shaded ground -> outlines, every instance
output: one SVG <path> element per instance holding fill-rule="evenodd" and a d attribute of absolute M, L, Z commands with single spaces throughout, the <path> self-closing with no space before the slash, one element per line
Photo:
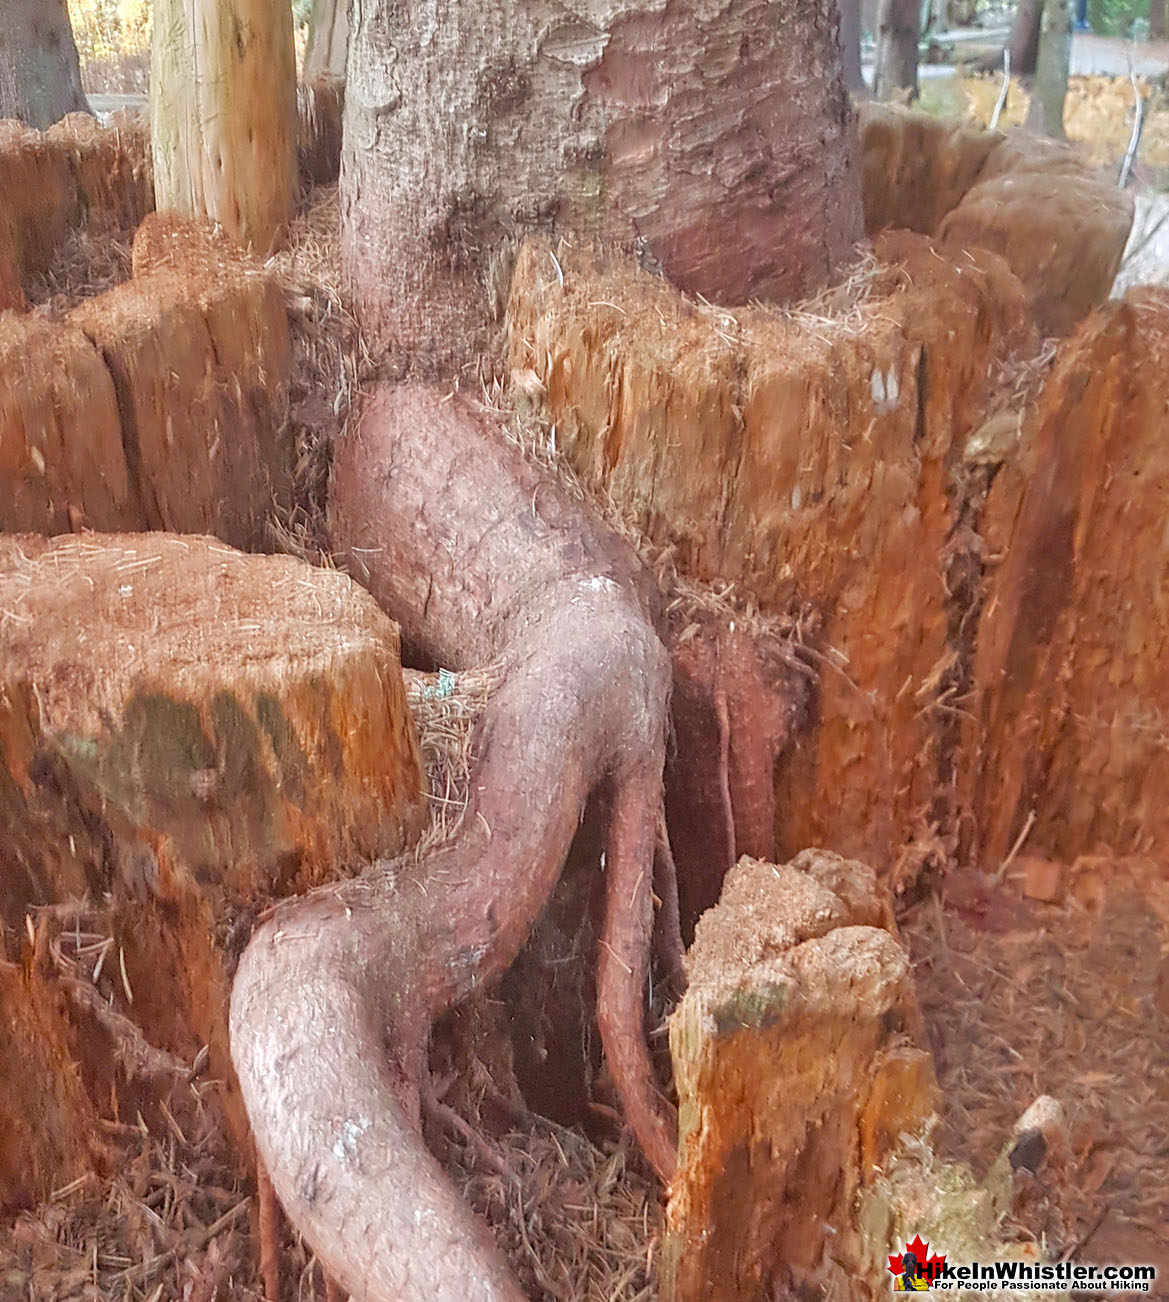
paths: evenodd
<path fill-rule="evenodd" d="M 1018 1116 L 1042 1092 L 1057 1096 L 1067 1110 L 1072 1142 L 1072 1172 L 1062 1198 L 1068 1240 L 1083 1261 L 1151 1261 L 1159 1266 L 1161 1296 L 1169 1296 L 1169 936 L 1169 866 L 1143 861 L 1119 863 L 1103 860 L 1063 872 L 1064 900 L 1047 904 L 1025 898 L 1023 868 L 1008 869 L 1005 882 L 968 870 L 954 870 L 935 894 L 910 907 L 904 923 L 947 1106 L 942 1143 L 946 1157 L 971 1163 L 982 1177 Z"/>

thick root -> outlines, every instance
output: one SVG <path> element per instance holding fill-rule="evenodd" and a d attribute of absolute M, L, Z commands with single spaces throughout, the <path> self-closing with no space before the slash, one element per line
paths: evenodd
<path fill-rule="evenodd" d="M 232 998 L 232 1051 L 259 1149 L 284 1208 L 315 1249 L 326 1271 L 358 1301 L 512 1302 L 522 1296 L 482 1224 L 468 1211 L 423 1144 L 419 1124 L 419 1092 L 430 1025 L 435 1014 L 501 974 L 519 951 L 553 889 L 588 797 L 604 781 L 616 792 L 608 848 L 608 906 L 599 976 L 599 1019 L 610 1067 L 635 1133 L 663 1178 L 674 1171 L 673 1122 L 654 1087 L 642 1023 L 653 919 L 653 882 L 671 665 L 654 626 L 655 588 L 623 542 L 508 445 L 487 418 L 426 388 L 381 389 L 369 402 L 353 439 L 336 450 L 332 509 L 333 539 L 418 651 L 451 668 L 496 662 L 503 680 L 485 712 L 467 814 L 456 839 L 414 865 L 385 868 L 283 908 L 258 931 L 241 962 Z"/>

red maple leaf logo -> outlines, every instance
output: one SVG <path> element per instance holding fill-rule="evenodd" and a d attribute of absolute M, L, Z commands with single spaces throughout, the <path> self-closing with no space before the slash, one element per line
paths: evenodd
<path fill-rule="evenodd" d="M 929 1244 L 922 1241 L 918 1233 L 912 1242 L 906 1243 L 904 1253 L 888 1256 L 890 1274 L 900 1276 L 905 1273 L 907 1265 L 905 1258 L 911 1255 L 918 1269 L 931 1284 L 942 1275 L 945 1262 L 945 1255 L 931 1254 Z"/>

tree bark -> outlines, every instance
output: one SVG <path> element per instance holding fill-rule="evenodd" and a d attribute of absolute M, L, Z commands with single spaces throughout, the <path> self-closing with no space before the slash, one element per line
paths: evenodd
<path fill-rule="evenodd" d="M 301 80 L 310 84 L 322 76 L 340 80 L 345 78 L 349 25 L 348 14 L 349 0 L 314 0 L 310 21 Z"/>
<path fill-rule="evenodd" d="M 1070 61 L 1073 20 L 1072 0 L 1046 0 L 1043 10 L 1042 29 L 1039 38 L 1034 83 L 1030 105 L 1025 125 L 1028 130 L 1059 139 L 1065 139 L 1063 115 Z"/>
<path fill-rule="evenodd" d="M 292 13 L 284 0 L 161 0 L 155 10 L 151 73 L 151 132 L 157 206 L 215 220 L 235 239 L 265 255 L 278 243 L 294 211 L 297 177 L 297 108 Z"/>
<path fill-rule="evenodd" d="M 38 129 L 44 129 L 70 112 L 90 112 L 81 84 L 79 59 L 65 0 L 6 0 L 0 31 L 0 119 L 14 118 Z"/>
<path fill-rule="evenodd" d="M 821 0 L 785 9 L 782 22 L 768 0 L 719 0 L 713 5 L 616 0 L 596 20 L 582 3 L 565 8 L 543 0 L 433 0 L 416 7 L 371 0 L 357 10 L 348 73 L 343 171 L 343 255 L 367 334 L 408 360 L 439 371 L 485 348 L 506 299 L 514 251 L 525 234 L 540 230 L 579 243 L 602 238 L 636 251 L 685 290 L 721 302 L 801 297 L 820 286 L 861 233 L 854 116 L 840 71 L 835 4 Z"/>
<path fill-rule="evenodd" d="M 878 12 L 878 30 L 874 92 L 875 98 L 888 100 L 900 94 L 912 100 L 918 97 L 918 44 L 920 36 L 921 10 L 919 0 L 881 0 Z"/>

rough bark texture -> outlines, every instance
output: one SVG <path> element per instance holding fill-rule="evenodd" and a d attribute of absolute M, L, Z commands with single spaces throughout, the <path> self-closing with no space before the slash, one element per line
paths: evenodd
<path fill-rule="evenodd" d="M 1045 0 L 1035 68 L 1035 77 L 1026 124 L 1028 130 L 1061 140 L 1065 138 L 1063 112 L 1070 64 L 1073 18 L 1073 0 Z"/>
<path fill-rule="evenodd" d="M 0 32 L 0 120 L 12 118 L 38 129 L 46 128 L 71 112 L 90 112 L 81 84 L 79 58 L 70 23 L 66 0 L 6 0 Z"/>
<path fill-rule="evenodd" d="M 95 236 L 133 230 L 154 205 L 147 130 L 137 115 L 123 115 L 104 130 L 89 116 L 72 115 L 43 133 L 11 123 L 0 123 L 0 282 L 6 265 L 16 286 L 49 269 L 56 251 L 71 232 L 83 226 Z M 8 306 L 22 307 L 19 299 Z"/>
<path fill-rule="evenodd" d="M 214 219 L 233 237 L 264 255 L 280 241 L 294 210 L 297 174 L 297 114 L 292 12 L 285 0 L 161 0 L 155 6 L 152 55 L 150 121 L 158 207 Z"/>
<path fill-rule="evenodd" d="M 0 528 L 52 533 L 81 529 L 162 529 L 213 533 L 234 545 L 261 549 L 266 543 L 266 520 L 273 504 L 289 500 L 293 454 L 281 420 L 281 403 L 290 365 L 288 322 L 283 296 L 272 277 L 212 241 L 206 228 L 155 216 L 141 226 L 133 247 L 134 279 L 81 305 L 63 323 L 7 314 L 0 325 L 0 463 Z"/>
<path fill-rule="evenodd" d="M 302 72 L 303 81 L 310 84 L 320 78 L 343 80 L 345 76 L 348 45 L 348 20 L 349 0 L 313 0 Z"/>
<path fill-rule="evenodd" d="M 921 1026 L 908 958 L 893 936 L 888 897 L 863 865 L 811 850 L 784 866 L 744 858 L 728 876 L 719 906 L 701 919 L 687 962 L 690 987 L 670 1021 L 670 1041 L 680 1101 L 680 1173 L 671 1190 L 664 1258 L 667 1296 L 677 1302 L 755 1302 L 758 1298 L 817 1295 L 874 1297 L 887 1290 L 883 1245 L 858 1216 L 867 1191 L 894 1155 L 901 1133 L 918 1134 L 939 1101 L 930 1055 L 914 1043 Z"/>
<path fill-rule="evenodd" d="M 808 662 L 817 678 L 810 728 L 789 747 L 781 767 L 776 842 L 783 855 L 813 844 L 870 857 L 884 870 L 934 817 L 940 774 L 946 773 L 957 650 L 951 641 L 948 571 L 957 516 L 949 498 L 949 469 L 981 411 L 988 370 L 1033 340 L 1019 287 L 997 257 L 974 253 L 953 262 L 922 238 L 900 233 L 878 247 L 890 265 L 872 272 L 860 304 L 833 322 L 827 303 L 808 316 L 696 308 L 657 278 L 620 266 L 604 269 L 563 255 L 563 286 L 546 248 L 533 243 L 520 255 L 509 310 L 509 359 L 518 384 L 536 393 L 559 446 L 585 480 L 613 497 L 652 540 L 673 546 L 680 569 L 701 578 L 731 582 L 774 612 L 809 603 L 824 621 L 807 632 Z"/>
<path fill-rule="evenodd" d="M 893 98 L 916 99 L 918 95 L 918 45 L 921 32 L 921 8 L 919 0 L 881 0 L 878 11 L 876 63 L 874 75 L 874 93 L 877 99 L 888 100 Z"/>
<path fill-rule="evenodd" d="M 588 795 L 603 782 L 612 790 L 606 861 L 608 903 L 598 976 L 598 1015 L 607 1061 L 634 1130 L 663 1177 L 673 1172 L 675 1142 L 656 1090 L 640 1029 L 652 922 L 653 855 L 659 821 L 670 661 L 651 621 L 657 590 L 624 544 L 503 439 L 497 422 L 427 388 L 382 388 L 368 401 L 355 432 L 335 453 L 331 514 L 334 541 L 385 608 L 400 615 L 408 644 L 446 667 L 500 663 L 503 679 L 485 714 L 467 814 L 457 839 L 413 865 L 311 898 L 277 915 L 258 932 L 241 962 L 232 997 L 233 1052 L 261 1153 L 284 1205 L 333 1276 L 360 1301 L 516 1299 L 520 1296 L 486 1234 L 445 1179 L 418 1134 L 419 1079 L 432 1015 L 500 975 L 518 952 L 555 884 Z"/>
<path fill-rule="evenodd" d="M 425 366 L 440 369 L 481 351 L 503 309 L 516 246 L 534 230 L 562 234 L 578 245 L 597 238 L 627 246 L 683 288 L 719 302 L 742 302 L 752 297 L 786 300 L 816 289 L 851 248 L 860 231 L 854 117 L 840 73 L 836 8 L 830 0 L 785 7 L 759 0 L 718 0 L 711 4 L 610 0 L 600 5 L 434 0 L 406 7 L 381 1 L 357 8 L 348 72 L 343 170 L 343 252 L 367 334 Z"/>
<path fill-rule="evenodd" d="M 1066 335 L 1110 293 L 1133 219 L 1133 200 L 1107 177 L 1086 166 L 1070 147 L 1018 132 L 1006 137 L 914 112 L 867 104 L 860 115 L 866 227 L 870 234 L 893 225 L 932 234 L 954 249 L 981 247 L 1002 255 L 1025 287 L 1039 329 L 1043 335 Z"/>
<path fill-rule="evenodd" d="M 1144 289 L 1098 311 L 1063 348 L 1042 396 L 1032 476 L 982 620 L 976 664 L 983 752 L 975 799 L 986 863 L 1000 861 L 1033 809 L 1036 817 L 1027 846 L 1069 862 L 1104 845 L 1115 854 L 1165 855 L 1169 846 L 1165 728 L 1169 704 L 1161 649 L 1166 639 L 1164 502 L 1169 401 L 1169 294 Z"/>
<path fill-rule="evenodd" d="M 152 534 L 46 539 L 17 534 L 0 539 L 0 819 L 0 912 L 9 937 L 24 937 L 26 911 L 39 919 L 18 971 L 0 963 L 0 979 L 26 1002 L 4 1002 L 1 1057 L 11 1085 L 0 1093 L 0 1204 L 43 1198 L 93 1160 L 94 1114 L 108 1115 L 112 1087 L 133 1115 L 131 1070 L 115 1076 L 109 1027 L 123 1023 L 144 1054 L 190 1064 L 203 1044 L 210 1045 L 210 1070 L 226 1083 L 216 1097 L 247 1167 L 247 1127 L 228 1056 L 226 1009 L 235 931 L 273 899 L 335 879 L 364 857 L 394 854 L 418 831 L 424 811 L 417 745 L 400 678 L 397 631 L 355 582 L 287 558 L 247 557 L 209 539 Z M 84 898 L 105 915 L 116 945 L 101 992 L 86 986 L 98 1005 L 76 1002 L 67 979 L 46 961 L 54 907 Z M 23 1171 L 11 1146 L 27 1142 Z M 55 1100 L 30 1110 L 29 1097 Z"/>

